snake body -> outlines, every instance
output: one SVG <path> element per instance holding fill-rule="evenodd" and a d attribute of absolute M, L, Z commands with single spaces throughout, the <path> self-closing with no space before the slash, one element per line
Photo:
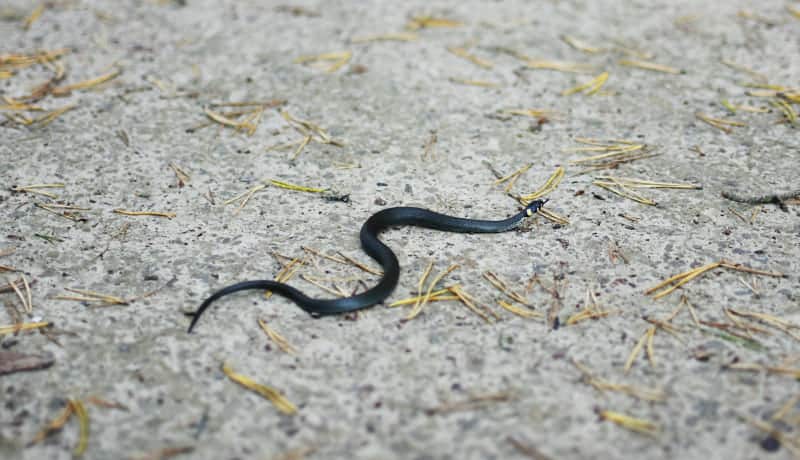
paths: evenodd
<path fill-rule="evenodd" d="M 383 268 L 383 277 L 377 285 L 362 293 L 345 298 L 329 299 L 318 299 L 309 297 L 302 292 L 286 284 L 272 280 L 255 280 L 236 283 L 215 292 L 205 300 L 192 315 L 192 319 L 188 332 L 192 331 L 204 311 L 215 301 L 222 297 L 242 290 L 268 290 L 291 300 L 307 312 L 319 315 L 329 315 L 350 312 L 372 306 L 386 299 L 393 291 L 398 283 L 400 272 L 399 262 L 392 250 L 378 239 L 378 233 L 392 226 L 413 226 L 458 233 L 497 233 L 509 231 L 518 227 L 524 219 L 538 212 L 547 200 L 534 200 L 526 206 L 524 210 L 506 219 L 497 221 L 460 218 L 437 213 L 426 209 L 413 207 L 395 207 L 382 210 L 371 216 L 363 225 L 360 231 L 360 239 L 363 250 Z"/>

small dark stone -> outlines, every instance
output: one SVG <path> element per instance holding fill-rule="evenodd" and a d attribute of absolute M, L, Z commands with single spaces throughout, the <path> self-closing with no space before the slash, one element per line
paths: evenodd
<path fill-rule="evenodd" d="M 781 446 L 781 442 L 772 436 L 768 436 L 759 443 L 762 448 L 763 449 L 768 452 L 775 452 L 779 450 Z"/>

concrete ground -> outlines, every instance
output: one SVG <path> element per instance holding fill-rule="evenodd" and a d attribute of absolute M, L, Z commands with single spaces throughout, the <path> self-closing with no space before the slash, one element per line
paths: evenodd
<path fill-rule="evenodd" d="M 77 418 L 32 447 L 27 444 L 73 400 L 82 402 L 90 418 L 86 459 L 143 458 L 260 459 L 291 458 L 505 459 L 510 458 L 791 458 L 800 452 L 798 392 L 800 209 L 795 201 L 757 206 L 724 199 L 722 191 L 754 196 L 798 190 L 800 136 L 790 119 L 791 90 L 800 79 L 800 5 L 779 1 L 300 2 L 228 1 L 54 1 L 23 28 L 36 4 L 21 0 L 0 3 L 0 56 L 69 48 L 61 58 L 0 68 L 0 94 L 19 101 L 63 68 L 65 75 L 31 102 L 48 111 L 75 105 L 50 121 L 7 100 L 0 114 L 0 257 L 2 285 L 23 277 L 30 283 L 30 314 L 12 289 L 1 293 L 0 326 L 47 321 L 50 328 L 2 335 L 2 351 L 52 358 L 49 368 L 0 374 L 0 458 L 70 458 L 80 442 Z M 411 228 L 387 230 L 382 239 L 397 252 L 403 274 L 390 302 L 414 296 L 421 273 L 433 261 L 433 275 L 458 264 L 439 286 L 458 285 L 500 318 L 488 323 L 456 301 L 433 302 L 407 322 L 408 308 L 378 306 L 355 315 L 313 319 L 289 301 L 251 291 L 220 300 L 187 335 L 188 313 L 214 290 L 238 281 L 274 277 L 293 256 L 306 260 L 290 283 L 317 297 L 332 296 L 300 276 L 349 292 L 377 282 L 378 276 L 302 250 L 306 247 L 376 266 L 359 248 L 358 228 L 371 214 L 385 207 L 411 205 L 459 216 L 500 220 L 520 209 L 491 172 L 509 174 L 530 163 L 510 190 L 516 195 L 534 192 L 562 165 L 566 173 L 545 207 L 569 223 L 537 218 L 521 231 L 492 235 L 461 235 Z M 643 144 L 646 157 L 594 170 L 572 162 L 604 151 L 580 152 L 580 138 L 621 139 Z M 635 189 L 658 206 L 642 204 L 593 184 L 596 177 L 610 176 L 699 185 L 702 189 Z M 659 299 L 644 292 L 670 276 L 720 260 L 786 276 L 774 277 L 718 267 Z M 224 376 L 223 361 L 235 371 L 276 389 L 299 409 L 291 416 Z M 252 134 L 214 121 L 205 114 L 252 110 L 215 103 L 278 100 L 249 122 Z M 543 316 L 524 319 L 501 309 L 498 300 L 511 301 L 482 276 L 493 271 Z M 349 194 L 349 202 L 271 186 L 256 191 L 242 208 L 226 201 L 272 179 Z M 68 289 L 89 290 L 133 301 L 126 305 L 97 306 Z M 604 73 L 609 77 L 596 94 L 561 94 Z M 287 354 L 261 330 L 256 320 L 263 319 L 296 349 Z M 311 125 L 290 124 L 280 111 L 324 128 L 293 158 Z M 302 56 L 352 52 L 348 62 L 299 63 Z M 553 61 L 591 65 L 580 74 L 549 69 Z M 415 41 L 375 40 L 373 36 L 414 32 Z M 118 210 L 175 213 L 174 218 L 117 214 Z M 603 382 L 661 392 L 653 396 L 619 386 L 601 391 Z M 704 116 L 742 123 L 715 127 L 699 119 Z M 669 68 L 645 69 L 620 60 L 645 61 Z M 684 296 L 693 307 L 669 318 Z M 551 110 L 531 116 L 509 114 L 513 110 Z M 625 373 L 625 365 L 638 343 L 642 349 Z M 31 189 L 24 186 L 55 183 L 64 188 Z M 567 324 L 580 311 L 595 317 Z M 15 365 L 7 353 L 0 367 Z"/>

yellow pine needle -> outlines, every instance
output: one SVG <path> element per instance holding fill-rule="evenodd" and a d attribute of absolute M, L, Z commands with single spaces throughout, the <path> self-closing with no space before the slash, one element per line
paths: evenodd
<path fill-rule="evenodd" d="M 680 70 L 672 67 L 666 66 L 651 62 L 647 61 L 635 60 L 624 59 L 618 61 L 619 64 L 624 66 L 640 68 L 641 69 L 665 73 L 674 74 L 679 74 L 682 72 Z"/>
<path fill-rule="evenodd" d="M 452 20 L 444 18 L 439 18 L 425 15 L 427 16 L 414 16 L 406 25 L 406 29 L 414 31 L 426 28 L 453 28 L 463 26 L 462 22 Z"/>
<path fill-rule="evenodd" d="M 732 113 L 735 114 L 738 108 L 738 107 L 732 104 L 726 99 L 721 99 L 721 104 Z"/>
<path fill-rule="evenodd" d="M 258 324 L 267 335 L 269 339 L 276 343 L 283 351 L 289 354 L 296 354 L 294 347 L 282 336 L 276 331 L 270 327 L 268 325 L 264 320 L 258 319 Z"/>
<path fill-rule="evenodd" d="M 223 204 L 228 205 L 237 201 L 241 200 L 240 204 L 235 212 L 236 213 L 240 212 L 255 193 L 266 188 L 268 186 L 264 184 L 260 184 L 246 191 L 241 194 L 234 197 L 223 202 Z"/>
<path fill-rule="evenodd" d="M 593 161 L 600 159 L 604 159 L 611 156 L 640 150 L 644 148 L 647 144 L 632 144 L 628 145 L 618 144 L 613 144 L 609 145 L 596 145 L 592 147 L 579 147 L 562 150 L 566 152 L 605 152 L 605 153 L 571 162 L 578 164 Z"/>
<path fill-rule="evenodd" d="M 608 79 L 610 73 L 604 72 L 599 75 L 590 81 L 562 91 L 561 96 L 567 96 L 584 91 L 587 95 L 594 95 L 601 89 Z"/>
<path fill-rule="evenodd" d="M 447 288 L 432 292 L 431 296 L 428 300 L 429 302 L 438 301 L 454 300 L 458 300 L 458 297 L 454 295 L 443 295 L 449 292 Z M 425 294 L 417 296 L 399 300 L 391 303 L 387 306 L 392 307 L 404 306 L 406 305 L 415 304 L 425 298 Z"/>
<path fill-rule="evenodd" d="M 522 295 L 508 288 L 507 284 L 494 273 L 490 271 L 488 271 L 483 274 L 483 276 L 486 280 L 496 288 L 511 299 L 517 302 L 527 306 L 532 306 Z"/>
<path fill-rule="evenodd" d="M 277 107 L 283 105 L 287 102 L 285 99 L 271 99 L 273 100 L 255 101 L 249 101 L 227 102 L 217 102 L 209 104 L 210 106 L 215 107 L 249 107 L 268 108 L 272 108 Z"/>
<path fill-rule="evenodd" d="M 48 112 L 39 117 L 32 120 L 30 124 L 33 125 L 37 125 L 40 127 L 46 126 L 52 122 L 57 118 L 63 114 L 78 107 L 78 104 L 71 104 Z"/>
<path fill-rule="evenodd" d="M 78 418 L 80 430 L 79 439 L 78 443 L 73 452 L 75 456 L 81 456 L 86 450 L 88 445 L 89 431 L 90 426 L 89 417 L 84 405 L 80 400 L 69 399 L 69 404 L 72 408 L 72 410 Z"/>
<path fill-rule="evenodd" d="M 245 121 L 241 121 L 235 120 L 224 115 L 218 112 L 216 112 L 207 107 L 203 109 L 205 114 L 212 120 L 222 125 L 232 127 L 238 130 L 245 130 L 249 132 L 255 128 L 254 125 Z"/>
<path fill-rule="evenodd" d="M 509 303 L 503 300 L 498 300 L 498 304 L 503 308 L 508 311 L 518 316 L 525 318 L 541 318 L 544 316 L 540 313 L 526 308 L 519 307 L 515 305 Z"/>
<path fill-rule="evenodd" d="M 800 400 L 800 394 L 798 394 L 788 400 L 781 408 L 772 415 L 771 420 L 775 421 L 784 419 L 789 412 L 795 407 Z"/>
<path fill-rule="evenodd" d="M 648 340 L 650 333 L 651 328 L 650 327 L 640 338 L 637 343 L 632 350 L 624 366 L 624 373 L 628 374 L 635 360 Z"/>
<path fill-rule="evenodd" d="M 777 97 L 783 92 L 780 90 L 764 89 L 762 90 L 749 90 L 745 92 L 746 96 L 765 98 L 772 98 Z"/>
<path fill-rule="evenodd" d="M 300 246 L 303 250 L 314 255 L 319 256 L 337 263 L 345 265 L 349 264 L 348 260 L 344 259 L 344 258 L 332 256 L 321 252 L 318 250 L 304 246 Z"/>
<path fill-rule="evenodd" d="M 313 133 L 317 135 L 318 139 L 313 139 L 324 144 L 331 144 L 337 146 L 345 145 L 342 142 L 332 139 L 324 129 L 310 121 L 299 119 L 294 117 L 286 111 L 279 111 L 282 117 L 305 136 L 307 136 Z"/>
<path fill-rule="evenodd" d="M 777 366 L 767 366 L 756 363 L 744 363 L 739 362 L 727 365 L 726 364 L 725 369 L 752 372 L 764 372 L 773 374 L 788 375 L 795 379 L 800 379 L 800 369 Z"/>
<path fill-rule="evenodd" d="M 13 289 L 19 298 L 23 306 L 24 310 L 28 313 L 32 313 L 32 301 L 30 288 L 26 278 L 23 274 L 21 278 L 27 294 L 27 296 L 23 295 L 20 289 L 17 285 L 17 283 L 10 283 L 10 285 Z"/>
<path fill-rule="evenodd" d="M 34 203 L 35 206 L 46 211 L 69 220 L 76 221 L 80 220 L 79 211 L 89 211 L 90 209 L 74 207 L 75 206 L 57 205 L 51 205 L 40 203 Z"/>
<path fill-rule="evenodd" d="M 538 214 L 554 223 L 562 225 L 567 225 L 570 223 L 568 219 L 548 209 L 540 208 L 537 214 Z"/>
<path fill-rule="evenodd" d="M 341 253 L 337 253 L 345 260 L 346 263 L 351 265 L 373 275 L 382 276 L 383 272 L 371 268 L 359 262 L 352 258 Z"/>
<path fill-rule="evenodd" d="M 740 127 L 747 126 L 747 124 L 743 122 L 732 120 L 727 120 L 716 118 L 711 117 L 708 115 L 698 112 L 694 114 L 698 119 L 710 125 L 727 133 L 732 133 L 732 127 Z"/>
<path fill-rule="evenodd" d="M 299 156 L 305 148 L 311 141 L 313 139 L 312 135 L 309 134 L 302 139 L 293 153 L 291 158 L 293 160 L 299 157 Z"/>
<path fill-rule="evenodd" d="M 43 51 L 30 55 L 12 54 L 0 55 L 0 68 L 23 68 L 28 67 L 37 63 L 45 63 L 50 62 L 70 52 L 70 49 L 64 48 L 50 51 Z"/>
<path fill-rule="evenodd" d="M 666 396 L 664 392 L 658 389 L 654 390 L 639 388 L 629 385 L 613 383 L 604 379 L 594 376 L 588 368 L 573 358 L 572 362 L 583 375 L 583 381 L 599 391 L 617 391 L 642 400 L 654 402 L 660 402 L 665 400 Z"/>
<path fill-rule="evenodd" d="M 778 329 L 795 339 L 800 341 L 800 335 L 792 332 L 791 329 L 800 329 L 800 325 L 795 324 L 777 317 L 763 313 L 739 311 L 730 308 L 725 310 L 727 313 L 741 317 L 760 321 Z"/>
<path fill-rule="evenodd" d="M 246 388 L 259 394 L 268 400 L 281 412 L 288 415 L 294 415 L 297 411 L 296 406 L 283 396 L 276 390 L 268 386 L 256 382 L 248 377 L 233 371 L 227 363 L 223 363 L 222 368 L 223 372 L 233 381 Z"/>
<path fill-rule="evenodd" d="M 279 271 L 275 278 L 276 281 L 284 283 L 290 280 L 296 273 L 299 268 L 304 262 L 298 258 L 294 258 Z M 264 294 L 265 300 L 271 297 L 273 293 L 268 289 Z"/>
<path fill-rule="evenodd" d="M 499 85 L 493 82 L 481 80 L 476 80 L 456 78 L 451 78 L 448 80 L 454 83 L 466 85 L 470 86 L 487 87 L 498 87 Z"/>
<path fill-rule="evenodd" d="M 29 446 L 40 442 L 53 433 L 62 429 L 66 423 L 67 423 L 73 412 L 73 406 L 68 403 L 67 405 L 57 417 L 53 419 L 50 423 L 37 433 L 37 434 L 28 444 Z"/>
<path fill-rule="evenodd" d="M 491 318 L 482 311 L 475 305 L 475 301 L 470 295 L 465 292 L 458 285 L 454 285 L 449 287 L 448 286 L 448 290 L 459 298 L 459 300 L 473 312 L 482 318 L 487 322 L 491 323 L 492 322 Z M 494 316 L 497 317 L 496 313 Z"/>
<path fill-rule="evenodd" d="M 480 67 L 487 69 L 493 69 L 493 64 L 486 60 L 480 58 L 468 52 L 465 48 L 459 47 L 448 47 L 447 50 L 453 54 L 457 56 L 465 59 Z"/>
<path fill-rule="evenodd" d="M 622 197 L 627 198 L 642 204 L 654 206 L 658 203 L 635 192 L 624 185 L 614 182 L 609 182 L 593 181 L 593 184 L 596 185 Z"/>
<path fill-rule="evenodd" d="M 35 184 L 23 186 L 14 186 L 10 189 L 15 192 L 30 193 L 42 195 L 54 199 L 58 197 L 55 194 L 41 190 L 42 189 L 55 188 L 63 188 L 66 186 L 62 183 L 54 183 L 50 184 Z"/>
<path fill-rule="evenodd" d="M 526 116 L 534 118 L 550 117 L 554 116 L 557 112 L 551 110 L 545 109 L 508 109 L 501 112 L 509 115 Z"/>
<path fill-rule="evenodd" d="M 608 310 L 594 311 L 586 309 L 569 317 L 566 322 L 567 325 L 573 325 L 581 321 L 591 319 L 595 319 L 605 317 L 614 314 L 619 313 L 619 310 Z"/>
<path fill-rule="evenodd" d="M 257 109 L 250 113 L 247 117 L 243 119 L 241 123 L 242 127 L 241 130 L 245 131 L 248 136 L 252 136 L 255 132 L 260 122 L 264 112 L 266 108 L 262 107 Z"/>
<path fill-rule="evenodd" d="M 195 450 L 195 446 L 182 446 L 178 447 L 167 447 L 151 451 L 141 456 L 129 457 L 129 460 L 166 460 L 182 454 L 186 454 L 191 453 Z M 290 460 L 303 460 L 301 459 L 287 459 Z"/>
<path fill-rule="evenodd" d="M 688 189 L 693 190 L 702 189 L 702 187 L 698 185 L 681 183 L 675 183 L 651 181 L 642 179 L 608 176 L 599 176 L 594 179 L 597 182 L 610 182 L 610 183 L 623 185 L 630 188 L 648 188 L 671 189 Z"/>
<path fill-rule="evenodd" d="M 421 295 L 417 297 L 418 300 L 415 303 L 412 311 L 420 309 L 420 305 L 425 298 L 430 299 L 429 294 L 423 297 L 421 296 L 424 289 L 425 282 L 430 274 L 432 270 L 433 266 L 433 261 L 430 261 L 426 268 L 420 277 L 417 288 L 417 293 Z"/>
<path fill-rule="evenodd" d="M 793 91 L 791 92 L 782 92 L 777 94 L 777 97 L 796 104 L 800 104 L 800 91 Z"/>
<path fill-rule="evenodd" d="M 673 276 L 659 284 L 645 291 L 645 295 L 654 295 L 654 299 L 658 299 L 667 295 L 679 287 L 704 273 L 721 266 L 721 262 L 714 262 Z M 660 292 L 656 291 L 663 290 Z"/>
<path fill-rule="evenodd" d="M 51 323 L 47 322 L 36 322 L 34 323 L 22 323 L 14 325 L 4 326 L 0 326 L 0 335 L 14 334 L 20 331 L 30 330 L 42 328 L 50 326 Z"/>
<path fill-rule="evenodd" d="M 352 51 L 343 51 L 341 52 L 334 52 L 315 55 L 307 55 L 296 58 L 293 62 L 299 64 L 325 62 L 334 61 L 326 70 L 327 73 L 334 73 L 349 62 L 352 57 Z"/>
<path fill-rule="evenodd" d="M 576 137 L 575 140 L 576 142 L 588 145 L 607 147 L 611 149 L 620 149 L 620 144 L 629 145 L 638 145 L 639 142 L 623 139 L 602 139 L 594 138 Z M 580 151 L 581 147 L 577 149 L 572 149 L 575 151 Z"/>
<path fill-rule="evenodd" d="M 798 19 L 800 19 L 800 9 L 797 8 L 790 5 L 787 5 L 787 11 L 793 16 Z"/>
<path fill-rule="evenodd" d="M 518 178 L 533 165 L 529 163 L 530 164 L 525 165 L 516 171 L 508 175 L 495 180 L 494 185 L 498 185 L 505 182 L 509 182 L 504 189 L 507 192 L 509 192 Z"/>
<path fill-rule="evenodd" d="M 58 87 L 52 89 L 51 92 L 54 96 L 62 96 L 67 95 L 73 91 L 78 90 L 88 89 L 109 81 L 117 77 L 121 74 L 121 70 L 117 69 L 113 71 L 97 77 L 72 84 Z"/>
<path fill-rule="evenodd" d="M 284 189 L 304 192 L 315 193 L 324 193 L 330 189 L 324 188 L 317 188 L 299 185 L 293 184 L 287 182 L 274 179 L 270 179 L 270 184 Z"/>
<path fill-rule="evenodd" d="M 656 331 L 656 327 L 652 325 L 647 331 L 647 338 L 646 351 L 648 359 L 652 367 L 655 367 L 654 346 L 654 338 Z"/>
<path fill-rule="evenodd" d="M 737 16 L 744 19 L 748 19 L 768 25 L 772 26 L 778 23 L 774 20 L 770 19 L 759 14 L 744 10 L 740 10 L 737 12 Z"/>
<path fill-rule="evenodd" d="M 173 170 L 181 186 L 189 182 L 190 176 L 182 169 L 174 163 L 169 163 L 169 167 Z"/>
<path fill-rule="evenodd" d="M 175 218 L 178 214 L 171 212 L 143 211 L 132 211 L 120 209 L 114 209 L 113 212 L 119 214 L 129 216 L 149 216 L 162 217 L 171 219 Z"/>
<path fill-rule="evenodd" d="M 333 282 L 333 284 L 336 289 L 333 289 L 326 286 L 312 278 L 310 278 L 306 275 L 301 275 L 302 279 L 331 294 L 335 296 L 342 297 L 346 297 L 349 295 Z"/>
<path fill-rule="evenodd" d="M 747 105 L 738 105 L 732 103 L 726 99 L 721 99 L 720 103 L 733 114 L 738 113 L 736 112 L 741 111 L 755 113 L 765 113 L 769 111 L 769 109 L 758 107 L 751 106 Z"/>
<path fill-rule="evenodd" d="M 544 196 L 555 190 L 563 179 L 565 171 L 563 167 L 559 166 L 556 169 L 542 186 L 535 191 L 529 194 L 520 196 L 519 198 L 523 204 L 527 204 L 534 200 Z"/>
<path fill-rule="evenodd" d="M 798 119 L 797 113 L 792 106 L 782 99 L 779 98 L 774 100 L 770 101 L 770 104 L 780 109 L 787 121 L 791 124 L 796 124 Z"/>
<path fill-rule="evenodd" d="M 655 423 L 645 420 L 632 417 L 621 413 L 606 410 L 602 410 L 597 414 L 604 420 L 610 421 L 626 429 L 643 434 L 653 436 L 659 433 L 659 428 Z"/>
<path fill-rule="evenodd" d="M 591 46 L 586 42 L 572 36 L 566 35 L 562 35 L 561 38 L 563 41 L 573 48 L 580 51 L 591 54 L 597 54 L 605 51 L 604 49 L 596 47 Z"/>
<path fill-rule="evenodd" d="M 589 64 L 557 61 L 541 60 L 526 59 L 525 58 L 526 67 L 534 69 L 552 70 L 569 73 L 586 73 L 594 71 L 594 66 Z"/>
<path fill-rule="evenodd" d="M 351 39 L 351 43 L 365 43 L 379 41 L 414 41 L 418 39 L 418 35 L 414 33 L 390 33 L 388 34 L 373 35 L 355 38 Z"/>
<path fill-rule="evenodd" d="M 673 276 L 655 286 L 650 288 L 645 291 L 645 295 L 654 295 L 654 299 L 658 299 L 667 295 L 679 287 L 706 272 L 719 267 L 727 268 L 738 271 L 772 277 L 784 277 L 784 274 L 777 272 L 771 272 L 754 269 L 739 264 L 735 264 L 725 260 L 720 261 L 705 265 Z"/>
<path fill-rule="evenodd" d="M 722 59 L 720 62 L 724 65 L 735 70 L 748 74 L 756 80 L 762 83 L 766 83 L 768 80 L 767 76 L 761 73 L 755 71 L 747 67 L 726 59 Z"/>
<path fill-rule="evenodd" d="M 438 283 L 446 276 L 454 270 L 458 268 L 458 264 L 453 264 L 444 271 L 439 274 L 433 279 L 429 285 L 428 289 L 423 299 L 420 303 L 415 305 L 411 312 L 407 315 L 406 320 L 411 320 L 418 316 L 422 309 L 429 301 L 432 295 L 433 290 Z M 454 292 L 452 293 L 457 296 L 459 295 Z"/>
<path fill-rule="evenodd" d="M 26 30 L 30 29 L 30 28 L 35 21 L 38 20 L 44 11 L 47 5 L 48 4 L 44 3 L 36 7 L 33 11 L 23 22 L 22 27 Z"/>
<path fill-rule="evenodd" d="M 70 288 L 65 288 L 67 291 L 79 294 L 81 296 L 73 296 L 59 295 L 52 298 L 62 300 L 69 300 L 89 302 L 101 302 L 101 306 L 110 305 L 125 305 L 130 302 L 119 297 L 99 293 L 94 291 Z"/>
<path fill-rule="evenodd" d="M 654 58 L 654 53 L 650 52 L 644 50 L 636 49 L 629 47 L 619 41 L 615 41 L 617 46 L 615 48 L 616 50 L 629 56 L 633 56 L 639 59 L 644 60 L 649 60 Z"/>

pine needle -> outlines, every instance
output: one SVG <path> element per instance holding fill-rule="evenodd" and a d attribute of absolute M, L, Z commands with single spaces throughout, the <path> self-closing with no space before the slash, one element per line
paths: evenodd
<path fill-rule="evenodd" d="M 52 324 L 49 322 L 35 322 L 33 323 L 21 323 L 13 325 L 5 326 L 0 326 L 0 335 L 15 334 L 20 331 L 30 330 L 43 328 L 48 327 Z"/>
<path fill-rule="evenodd" d="M 276 343 L 280 349 L 289 354 L 296 354 L 294 347 L 282 336 L 276 331 L 270 327 L 269 327 L 267 323 L 261 319 L 258 319 L 258 324 L 267 335 L 269 339 Z"/>
<path fill-rule="evenodd" d="M 69 95 L 72 91 L 88 89 L 109 81 L 117 77 L 121 74 L 121 70 L 118 69 L 106 74 L 69 85 L 57 87 L 52 89 L 51 92 L 54 96 L 64 96 Z"/>
<path fill-rule="evenodd" d="M 662 65 L 648 61 L 634 60 L 623 59 L 623 60 L 618 61 L 619 64 L 624 66 L 640 68 L 641 69 L 665 73 L 674 74 L 679 74 L 682 72 L 680 70 L 672 67 Z"/>
<path fill-rule="evenodd" d="M 268 400 L 281 412 L 288 415 L 294 415 L 297 411 L 296 406 L 283 396 L 276 390 L 268 386 L 258 383 L 246 376 L 234 372 L 227 363 L 223 363 L 222 368 L 223 372 L 233 381 L 248 389 L 257 393 Z"/>
<path fill-rule="evenodd" d="M 132 211 L 120 209 L 114 209 L 113 212 L 119 214 L 129 216 L 149 216 L 162 217 L 170 219 L 176 218 L 177 214 L 172 212 L 143 211 Z"/>
<path fill-rule="evenodd" d="M 727 133 L 731 133 L 733 131 L 732 127 L 740 127 L 747 126 L 747 124 L 743 122 L 732 120 L 727 120 L 716 118 L 711 117 L 708 115 L 698 112 L 694 114 L 698 119 L 710 125 Z"/>
<path fill-rule="evenodd" d="M 458 268 L 458 264 L 453 264 L 444 271 L 439 274 L 432 280 L 428 286 L 428 289 L 423 299 L 420 303 L 415 305 L 411 312 L 407 315 L 406 320 L 410 320 L 416 318 L 419 314 L 424 306 L 428 303 L 432 295 L 433 290 L 438 283 L 446 276 L 454 270 Z M 458 293 L 453 292 L 454 295 L 458 296 Z M 450 288 L 448 288 L 451 292 Z"/>
<path fill-rule="evenodd" d="M 632 417 L 621 413 L 605 410 L 597 412 L 601 419 L 610 421 L 622 427 L 638 433 L 653 436 L 657 435 L 660 430 L 658 426 L 654 423 L 649 421 Z"/>
<path fill-rule="evenodd" d="M 738 264 L 732 263 L 725 260 L 720 260 L 673 276 L 653 287 L 646 290 L 644 295 L 654 295 L 653 299 L 657 299 L 666 296 L 681 286 L 709 271 L 719 267 L 722 267 L 738 271 L 773 277 L 784 277 L 784 274 L 777 272 L 771 272 L 754 269 Z"/>
<path fill-rule="evenodd" d="M 649 328 L 640 338 L 637 343 L 634 347 L 629 356 L 624 366 L 624 373 L 628 374 L 635 360 L 645 345 L 650 336 L 650 330 L 653 328 Z"/>
<path fill-rule="evenodd" d="M 89 436 L 90 423 L 88 414 L 83 403 L 79 400 L 70 399 L 69 404 L 72 408 L 72 410 L 78 418 L 80 430 L 78 443 L 73 452 L 75 456 L 82 456 L 87 449 Z"/>
<path fill-rule="evenodd" d="M 439 18 L 431 16 L 414 16 L 406 25 L 406 29 L 414 31 L 427 28 L 453 28 L 462 26 L 464 23 L 444 18 Z"/>
<path fill-rule="evenodd" d="M 493 69 L 493 64 L 486 60 L 480 58 L 468 52 L 465 48 L 457 47 L 448 47 L 447 50 L 453 54 L 457 56 L 465 59 L 471 62 L 476 65 L 485 69 Z"/>
<path fill-rule="evenodd" d="M 563 167 L 559 165 L 542 186 L 535 191 L 529 194 L 523 195 L 519 197 L 520 202 L 525 205 L 550 193 L 556 189 L 563 179 L 565 172 Z"/>
<path fill-rule="evenodd" d="M 607 81 L 609 77 L 609 72 L 604 72 L 593 79 L 587 82 L 565 90 L 560 94 L 563 96 L 568 96 L 576 93 L 583 92 L 587 95 L 596 95 Z"/>

